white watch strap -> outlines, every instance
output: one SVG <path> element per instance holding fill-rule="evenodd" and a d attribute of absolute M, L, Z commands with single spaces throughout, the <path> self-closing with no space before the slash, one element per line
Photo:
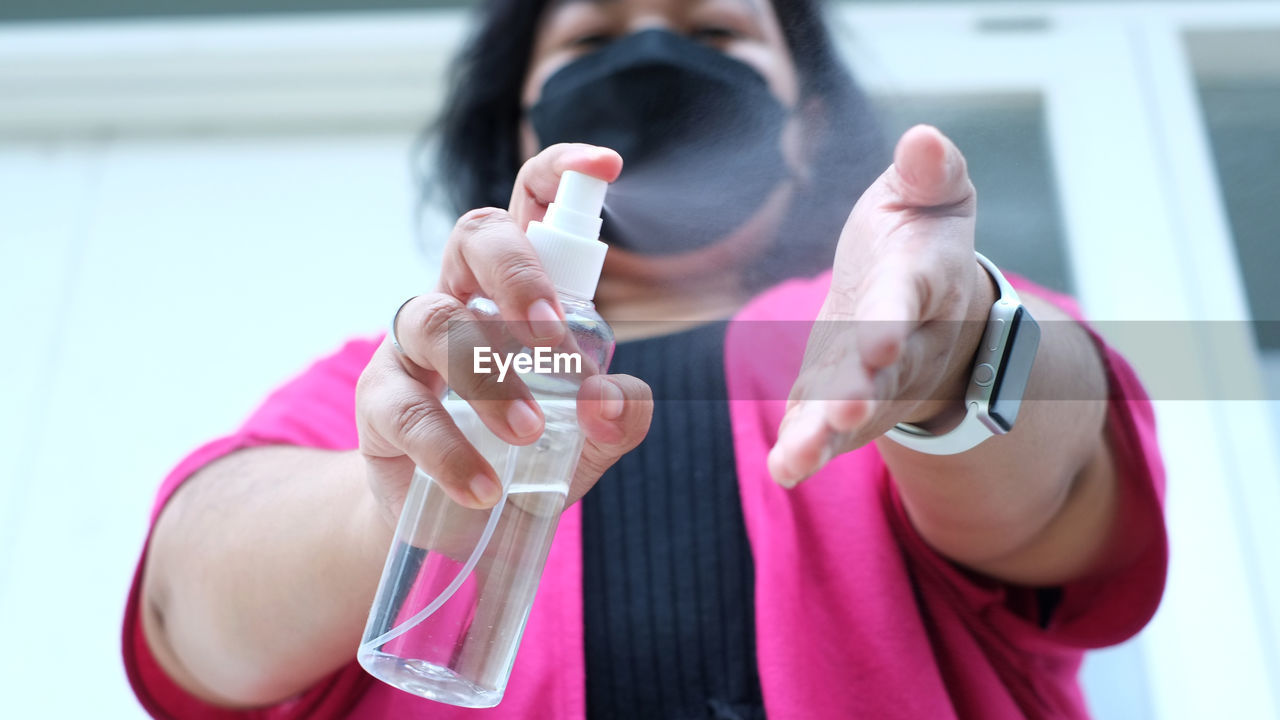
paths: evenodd
<path fill-rule="evenodd" d="M 965 417 L 955 428 L 941 435 L 934 435 L 912 424 L 900 423 L 886 432 L 885 437 L 913 450 L 927 454 L 942 455 L 957 454 L 971 449 L 996 433 L 979 417 L 979 403 L 972 402 L 967 405 Z M 1000 295 L 996 302 L 1000 304 L 1020 304 L 1020 299 L 1016 291 L 994 264 L 982 254 L 975 252 L 976 259 L 997 284 Z"/>
<path fill-rule="evenodd" d="M 1020 303 L 1020 297 L 1017 292 L 994 263 L 982 254 L 975 251 L 975 256 L 978 262 L 988 273 L 992 279 L 996 282 L 1000 296 L 996 302 Z"/>
<path fill-rule="evenodd" d="M 885 436 L 899 444 L 919 452 L 937 455 L 949 455 L 961 453 L 975 447 L 994 433 L 977 418 L 978 405 L 972 402 L 968 407 L 965 417 L 954 429 L 942 435 L 934 435 L 913 425 L 901 423 L 887 431 Z"/>

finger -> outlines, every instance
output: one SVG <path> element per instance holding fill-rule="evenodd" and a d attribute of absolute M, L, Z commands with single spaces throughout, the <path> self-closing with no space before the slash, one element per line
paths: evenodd
<path fill-rule="evenodd" d="M 813 473 L 830 459 L 827 451 L 832 430 L 825 420 L 827 400 L 804 400 L 793 405 L 784 418 L 777 442 L 767 456 L 767 467 L 774 480 L 785 487 L 792 487 Z"/>
<path fill-rule="evenodd" d="M 868 439 L 874 439 L 899 422 L 919 423 L 920 419 L 940 417 L 958 409 L 963 413 L 968 374 L 954 380 L 945 376 L 941 369 L 952 366 L 957 346 L 954 323 L 941 322 L 928 325 L 909 338 L 900 358 L 892 365 L 877 371 L 873 379 L 875 387 L 874 395 L 878 401 L 876 413 L 858 427 L 858 432 Z"/>
<path fill-rule="evenodd" d="M 646 383 L 629 375 L 596 375 L 584 382 L 578 396 L 578 420 L 586 438 L 571 490 L 570 503 L 590 489 L 603 473 L 623 455 L 636 447 L 646 436 L 652 419 L 653 405 L 652 391 Z"/>
<path fill-rule="evenodd" d="M 824 405 L 824 419 L 834 433 L 847 433 L 857 430 L 874 412 L 878 402 L 882 397 L 877 380 L 879 374 L 867 367 L 855 353 L 844 359 L 832 372 L 834 377 L 839 379 L 839 385 L 831 385 L 838 388 L 839 397 L 830 397 Z"/>
<path fill-rule="evenodd" d="M 826 422 L 838 438 L 832 439 L 846 450 L 864 445 L 883 433 L 883 429 L 877 430 L 878 424 L 894 409 L 901 408 L 903 404 L 894 400 L 905 400 L 904 395 L 913 392 L 904 384 L 917 377 L 927 341 L 923 332 L 917 331 L 906 338 L 895 361 L 883 367 L 873 368 L 851 362 L 836 369 L 839 377 L 858 377 L 857 383 L 851 385 L 854 389 L 840 398 L 829 401 L 824 408 Z"/>
<path fill-rule="evenodd" d="M 853 335 L 860 360 L 873 370 L 888 366 L 897 360 L 908 337 L 923 321 L 922 313 L 927 303 L 928 284 L 922 274 L 912 271 L 910 261 L 896 262 L 889 261 L 881 264 L 861 293 L 854 314 Z"/>
<path fill-rule="evenodd" d="M 572 170 L 609 182 L 616 180 L 622 169 L 622 158 L 611 149 L 585 144 L 556 144 L 544 150 L 523 165 L 517 176 L 509 209 L 519 228 L 525 229 L 530 221 L 542 220 L 549 204 L 553 202 L 563 173 Z"/>
<path fill-rule="evenodd" d="M 938 384 L 934 369 L 948 365 L 952 343 L 945 335 L 946 328 L 932 325 L 912 333 L 907 340 L 898 359 L 891 365 L 878 369 L 842 367 L 837 370 L 842 377 L 861 372 L 864 379 L 856 395 L 827 403 L 825 420 L 836 436 L 832 439 L 834 452 L 846 452 L 871 442 L 899 422 L 910 421 L 909 415 L 933 416 L 946 410 L 956 399 L 945 397 L 946 387 Z"/>
<path fill-rule="evenodd" d="M 954 144 L 936 128 L 925 125 L 918 125 L 908 130 L 900 139 L 894 152 L 895 187 L 903 204 L 925 208 L 954 205 L 964 202 L 973 196 L 974 190 L 967 173 L 967 166 L 964 156 Z"/>
<path fill-rule="evenodd" d="M 768 467 L 775 480 L 786 487 L 792 487 L 817 472 L 837 454 L 850 451 L 870 442 L 898 421 L 894 414 L 916 403 L 894 401 L 910 391 L 903 386 L 918 376 L 930 340 L 926 333 L 918 331 L 908 337 L 897 360 L 889 366 L 876 370 L 867 367 L 855 352 L 808 381 L 808 386 L 826 388 L 829 395 L 819 398 L 810 394 L 790 407 L 781 424 L 778 439 L 768 458 Z"/>
<path fill-rule="evenodd" d="M 367 369 L 361 378 L 360 402 L 357 409 L 361 451 L 370 459 L 372 467 L 400 466 L 385 461 L 405 456 L 435 479 L 452 499 L 465 506 L 480 509 L 490 507 L 501 497 L 502 490 L 495 471 L 466 438 L 441 403 L 427 387 L 402 371 L 394 359 L 377 359 L 381 367 Z"/>
<path fill-rule="evenodd" d="M 526 445 L 540 437 L 544 422 L 541 411 L 527 387 L 514 371 L 498 371 L 492 355 L 495 333 L 485 331 L 484 324 L 455 297 L 441 293 L 433 293 L 414 298 L 402 308 L 397 318 L 397 336 L 404 354 L 406 369 L 420 381 L 426 380 L 414 371 L 419 368 L 428 368 L 442 376 L 450 389 L 469 402 L 487 427 L 506 442 Z"/>
<path fill-rule="evenodd" d="M 559 306 L 554 286 L 546 274 L 530 242 L 510 214 L 503 210 L 486 208 L 470 211 L 459 219 L 447 243 L 442 264 L 440 283 L 442 292 L 464 300 L 478 293 L 490 298 L 497 304 L 502 319 L 506 321 L 512 334 L 527 345 L 549 345 L 559 341 L 565 332 L 563 312 Z"/>

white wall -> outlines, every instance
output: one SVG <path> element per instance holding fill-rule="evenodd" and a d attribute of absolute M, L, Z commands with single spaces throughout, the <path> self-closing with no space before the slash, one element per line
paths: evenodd
<path fill-rule="evenodd" d="M 269 390 L 351 335 L 380 333 L 388 307 L 433 285 L 433 270 L 414 249 L 406 155 L 410 137 L 402 132 L 294 136 L 143 138 L 0 143 L 0 266 L 6 269 L 0 297 L 5 309 L 3 367 L 6 401 L 0 409 L 0 634 L 10 649 L 0 662 L 5 691 L 7 717 L 122 717 L 139 714 L 118 659 L 121 611 L 157 481 L 193 446 L 232 430 Z"/>

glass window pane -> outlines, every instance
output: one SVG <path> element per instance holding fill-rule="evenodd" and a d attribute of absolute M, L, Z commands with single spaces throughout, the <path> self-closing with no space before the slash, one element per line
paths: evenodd
<path fill-rule="evenodd" d="M 990 95 L 898 95 L 876 99 L 888 134 L 895 139 L 915 123 L 936 125 L 953 140 L 965 155 L 971 176 L 978 192 L 979 204 L 976 246 L 997 264 L 1049 288 L 1070 293 L 1073 286 L 1065 256 L 1063 225 L 1047 138 L 1042 97 L 1033 93 Z"/>
<path fill-rule="evenodd" d="M 1269 398 L 1280 398 L 1280 312 L 1280 284 L 1275 281 L 1280 267 L 1280 214 L 1276 208 L 1280 197 L 1280 28 L 1239 31 L 1188 32 L 1187 40 L 1224 201 L 1254 323 L 1255 334 L 1261 350 Z M 1280 427 L 1280 403 L 1276 403 L 1277 427 Z"/>

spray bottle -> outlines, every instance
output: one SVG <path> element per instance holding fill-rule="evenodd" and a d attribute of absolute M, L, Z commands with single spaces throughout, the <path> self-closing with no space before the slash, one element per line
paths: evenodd
<path fill-rule="evenodd" d="M 564 362 L 540 363 L 520 375 L 545 414 L 545 431 L 534 444 L 511 446 L 487 430 L 472 407 L 450 390 L 443 401 L 458 427 L 493 467 L 503 485 L 503 497 L 490 510 L 474 510 L 456 503 L 421 468 L 415 471 L 358 653 L 358 661 L 372 675 L 407 692 L 454 705 L 479 708 L 497 706 L 503 695 L 584 441 L 576 416 L 576 393 L 585 377 L 606 371 L 614 349 L 613 332 L 596 312 L 592 301 L 607 247 L 599 238 L 606 182 L 579 173 L 566 172 L 542 222 L 531 222 L 526 232 L 557 291 L 569 328 L 555 355 Z M 536 354 L 505 331 L 495 302 L 479 296 L 468 303 L 495 351 Z"/>

